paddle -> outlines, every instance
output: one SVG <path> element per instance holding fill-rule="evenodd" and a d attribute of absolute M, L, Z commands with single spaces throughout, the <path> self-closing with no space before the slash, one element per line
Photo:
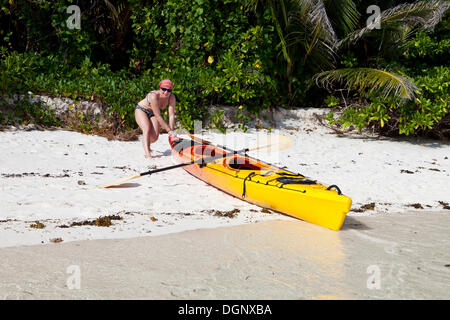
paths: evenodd
<path fill-rule="evenodd" d="M 258 140 L 256 146 L 249 148 L 244 148 L 240 150 L 235 151 L 230 149 L 223 146 L 217 146 L 223 149 L 229 150 L 230 152 L 196 160 L 167 167 L 151 170 L 133 175 L 133 176 L 123 178 L 108 184 L 101 185 L 100 188 L 106 188 L 119 185 L 123 183 L 146 175 L 150 175 L 156 173 L 173 169 L 195 164 L 203 164 L 211 162 L 218 159 L 227 157 L 236 154 L 259 150 L 265 150 L 269 152 L 274 151 L 279 151 L 291 147 L 292 141 L 287 137 L 279 134 L 278 139 Z M 192 135 L 188 135 L 194 140 L 207 144 L 212 144 L 211 142 L 198 138 Z"/>
<path fill-rule="evenodd" d="M 138 178 L 147 175 L 182 167 L 195 164 L 202 164 L 209 163 L 215 160 L 226 157 L 231 156 L 237 153 L 252 151 L 268 148 L 271 146 L 268 142 L 265 145 L 252 147 L 253 148 L 245 148 L 240 150 L 214 156 L 203 158 L 196 160 L 167 167 L 151 170 L 120 179 L 111 183 L 98 186 L 101 188 L 106 188 L 119 185 L 130 180 Z"/>

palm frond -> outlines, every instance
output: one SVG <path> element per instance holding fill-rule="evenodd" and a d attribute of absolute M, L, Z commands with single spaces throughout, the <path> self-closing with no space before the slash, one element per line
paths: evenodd
<path fill-rule="evenodd" d="M 334 0 L 323 0 L 324 6 L 325 4 L 327 14 L 334 28 L 341 36 L 346 35 L 355 30 L 360 16 L 354 0 L 342 0 L 338 1 Z"/>
<path fill-rule="evenodd" d="M 313 79 L 318 86 L 330 89 L 336 84 L 340 84 L 351 90 L 365 91 L 369 93 L 375 92 L 380 94 L 384 97 L 392 96 L 407 99 L 413 99 L 415 96 L 415 91 L 418 90 L 413 82 L 406 78 L 388 71 L 370 68 L 343 68 L 319 73 L 314 76 Z"/>
<path fill-rule="evenodd" d="M 291 53 L 304 62 L 308 60 L 312 62 L 311 65 L 324 69 L 333 67 L 335 62 L 335 54 L 334 50 L 338 39 L 326 12 L 324 4 L 322 0 L 289 0 L 289 16 L 288 20 L 286 41 Z"/>
<path fill-rule="evenodd" d="M 119 14 L 117 10 L 113 4 L 109 1 L 108 0 L 104 0 L 105 3 L 108 8 L 112 14 L 112 16 L 116 24 L 117 23 L 120 27 L 120 23 Z"/>
<path fill-rule="evenodd" d="M 250 10 L 256 11 L 258 6 L 258 5 L 262 5 L 262 0 L 245 0 L 244 3 L 244 7 Z"/>
<path fill-rule="evenodd" d="M 380 18 L 381 28 L 390 30 L 391 32 L 395 29 L 398 29 L 398 32 L 403 32 L 402 29 L 406 26 L 420 26 L 421 30 L 427 31 L 432 29 L 441 19 L 446 10 L 450 7 L 450 2 L 441 0 L 434 0 L 430 1 L 420 1 L 412 3 L 408 3 L 402 4 L 390 9 L 381 12 Z M 340 46 L 355 42 L 370 33 L 374 31 L 373 26 L 369 25 L 365 27 L 349 34 L 337 44 Z"/>
<path fill-rule="evenodd" d="M 322 0 L 317 0 L 317 1 L 313 9 L 308 13 L 308 17 L 310 21 L 315 28 L 319 27 L 322 31 L 322 35 L 326 40 L 327 42 L 332 43 L 336 43 L 338 39 L 332 25 L 327 13 L 326 8 Z"/>
<path fill-rule="evenodd" d="M 333 28 L 332 22 L 328 17 L 324 0 L 246 0 L 245 4 L 247 8 L 254 10 L 259 6 L 264 5 L 269 7 L 276 30 L 280 40 L 281 50 L 284 57 L 288 64 L 288 75 L 292 70 L 294 61 L 302 62 L 304 65 L 308 60 L 308 66 L 317 70 L 324 70 L 335 67 L 335 50 L 338 38 Z"/>
<path fill-rule="evenodd" d="M 292 64 L 290 55 L 287 46 L 288 48 L 285 38 L 285 33 L 281 25 L 280 24 L 280 20 L 276 18 L 276 13 L 275 8 L 271 1 L 269 0 L 269 3 L 273 22 L 274 22 L 278 36 L 279 36 L 282 50 L 283 56 L 286 60 L 288 65 L 288 73 L 289 75 Z M 287 23 L 287 21 L 284 22 Z"/>

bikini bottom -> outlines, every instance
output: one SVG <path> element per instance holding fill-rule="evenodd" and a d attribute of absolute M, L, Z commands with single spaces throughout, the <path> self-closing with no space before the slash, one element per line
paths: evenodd
<path fill-rule="evenodd" d="M 149 120 L 152 119 L 150 118 L 154 116 L 154 115 L 153 111 L 142 107 L 138 105 L 136 105 L 136 109 L 143 110 L 141 111 L 145 112 Z"/>

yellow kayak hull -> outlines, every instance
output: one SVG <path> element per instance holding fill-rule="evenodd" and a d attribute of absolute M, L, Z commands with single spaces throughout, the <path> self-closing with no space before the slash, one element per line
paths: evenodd
<path fill-rule="evenodd" d="M 342 194 L 336 186 L 328 187 L 301 175 L 284 170 L 248 156 L 234 155 L 229 155 L 202 166 L 197 164 L 184 167 L 187 172 L 207 183 L 231 195 L 261 207 L 269 209 L 333 230 L 339 230 L 344 222 L 346 215 L 351 209 L 352 199 Z M 226 155 L 227 151 L 212 145 L 206 145 L 185 139 L 175 138 L 170 141 L 172 148 L 173 155 L 177 162 L 181 163 L 221 154 Z"/>

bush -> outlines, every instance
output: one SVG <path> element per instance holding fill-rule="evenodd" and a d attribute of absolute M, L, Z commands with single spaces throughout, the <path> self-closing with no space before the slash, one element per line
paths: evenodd
<path fill-rule="evenodd" d="M 449 87 L 450 83 L 450 68 L 442 66 L 429 69 L 426 73 L 415 78 L 414 81 L 421 91 L 417 93 L 416 101 L 406 102 L 391 98 L 384 99 L 379 97 L 371 97 L 369 106 L 363 107 L 355 107 L 344 110 L 343 114 L 339 119 L 334 119 L 331 112 L 326 119 L 332 124 L 338 124 L 344 129 L 353 125 L 359 130 L 365 127 L 370 126 L 377 128 L 382 133 L 388 135 L 396 134 L 405 135 L 430 133 L 436 136 L 448 136 L 450 132 L 449 124 L 443 125 L 443 120 L 448 121 L 449 110 L 448 97 L 450 93 Z"/>
<path fill-rule="evenodd" d="M 169 78 L 173 80 L 175 85 L 174 91 L 177 96 L 177 108 L 183 127 L 193 130 L 193 120 L 204 118 L 208 105 L 214 104 L 245 105 L 255 108 L 267 108 L 274 100 L 276 88 L 271 76 L 273 66 L 271 62 L 276 53 L 270 48 L 276 39 L 274 29 L 269 23 L 269 27 L 252 26 L 250 17 L 243 7 L 241 1 L 235 0 L 220 1 L 216 0 L 167 0 L 164 6 L 147 7 L 142 10 L 133 10 L 133 28 L 137 40 L 133 48 L 130 66 L 139 66 L 139 69 L 151 69 L 152 76 L 156 79 Z"/>
<path fill-rule="evenodd" d="M 66 26 L 68 2 L 64 0 L 18 1 L 0 0 L 0 94 L 23 93 L 29 91 L 40 94 L 69 97 L 76 100 L 96 100 L 111 107 L 111 116 L 121 129 L 135 128 L 134 105 L 150 91 L 156 89 L 160 79 L 169 78 L 175 83 L 174 93 L 177 97 L 177 119 L 183 128 L 192 130 L 195 119 L 204 119 L 210 105 L 233 105 L 239 109 L 239 128 L 246 129 L 247 118 L 245 111 L 255 114 L 271 106 L 310 106 L 325 102 L 328 107 L 339 106 L 341 97 L 326 96 L 325 90 L 312 87 L 312 68 L 301 61 L 301 55 L 294 57 L 297 62 L 291 74 L 287 75 L 287 64 L 281 53 L 280 40 L 274 26 L 270 6 L 258 6 L 255 10 L 247 8 L 248 1 L 234 0 L 99 1 L 75 1 L 81 8 L 81 29 L 71 29 Z M 336 65 L 349 68 L 367 66 L 383 69 L 387 66 L 413 77 L 416 84 L 421 90 L 416 101 L 405 103 L 391 98 L 387 99 L 355 93 L 356 99 L 369 99 L 365 108 L 356 107 L 345 110 L 343 117 L 334 121 L 345 126 L 355 125 L 359 130 L 366 126 L 374 126 L 383 133 L 415 134 L 426 131 L 445 130 L 448 116 L 448 69 L 446 65 L 450 44 L 448 38 L 449 18 L 442 21 L 431 34 L 420 33 L 400 51 L 396 50 L 389 57 L 372 52 L 375 43 L 368 38 L 360 48 L 345 51 Z"/>
<path fill-rule="evenodd" d="M 450 76 L 450 69 L 447 62 L 450 51 L 450 41 L 448 37 L 448 31 L 450 27 L 448 16 L 436 28 L 431 34 L 420 32 L 402 48 L 403 52 L 401 58 L 389 62 L 391 68 L 395 69 L 401 74 L 406 74 L 412 76 L 413 83 L 419 88 L 414 101 L 406 101 L 390 98 L 385 99 L 378 96 L 357 97 L 360 101 L 357 105 L 343 111 L 342 116 L 336 120 L 331 112 L 327 118 L 331 124 L 339 125 L 345 128 L 353 126 L 360 130 L 366 127 L 370 127 L 385 135 L 429 135 L 436 137 L 450 136 L 450 111 L 448 103 Z M 345 64 L 354 65 L 353 54 L 349 53 L 341 63 Z M 367 99 L 367 103 L 363 98 Z"/>
<path fill-rule="evenodd" d="M 133 34 L 132 46 L 128 52 L 129 70 L 113 70 L 109 64 L 95 61 L 93 52 L 106 42 L 98 39 L 98 28 L 112 27 L 110 19 L 92 27 L 85 20 L 98 9 L 89 9 L 82 20 L 83 30 L 70 30 L 63 27 L 66 18 L 64 2 L 59 0 L 55 2 L 44 1 L 31 5 L 40 14 L 49 13 L 49 21 L 34 25 L 28 41 L 35 45 L 35 52 L 20 53 L 12 51 L 8 54 L 3 49 L 1 82 L 0 87 L 1 93 L 31 91 L 37 93 L 81 99 L 97 100 L 113 107 L 112 112 L 121 119 L 124 128 L 135 128 L 134 107 L 137 101 L 141 99 L 150 91 L 156 89 L 159 81 L 165 78 L 171 78 L 175 84 L 174 93 L 177 98 L 177 118 L 185 129 L 192 130 L 194 121 L 205 117 L 208 106 L 214 104 L 245 106 L 256 111 L 280 103 L 277 93 L 277 83 L 273 77 L 273 57 L 278 53 L 271 48 L 278 39 L 270 22 L 267 27 L 253 26 L 251 13 L 246 12 L 240 0 L 168 0 L 162 5 L 147 6 L 141 1 L 128 2 L 121 10 L 129 10 L 130 28 Z M 28 6 L 11 5 L 8 17 L 12 20 L 29 15 Z M 46 43 L 41 46 L 35 42 L 36 36 L 43 33 L 46 27 L 50 32 L 50 38 L 55 40 L 57 44 Z M 270 15 L 266 15 L 266 19 L 269 23 Z M 5 3 L 4 8 L 10 6 Z"/>

